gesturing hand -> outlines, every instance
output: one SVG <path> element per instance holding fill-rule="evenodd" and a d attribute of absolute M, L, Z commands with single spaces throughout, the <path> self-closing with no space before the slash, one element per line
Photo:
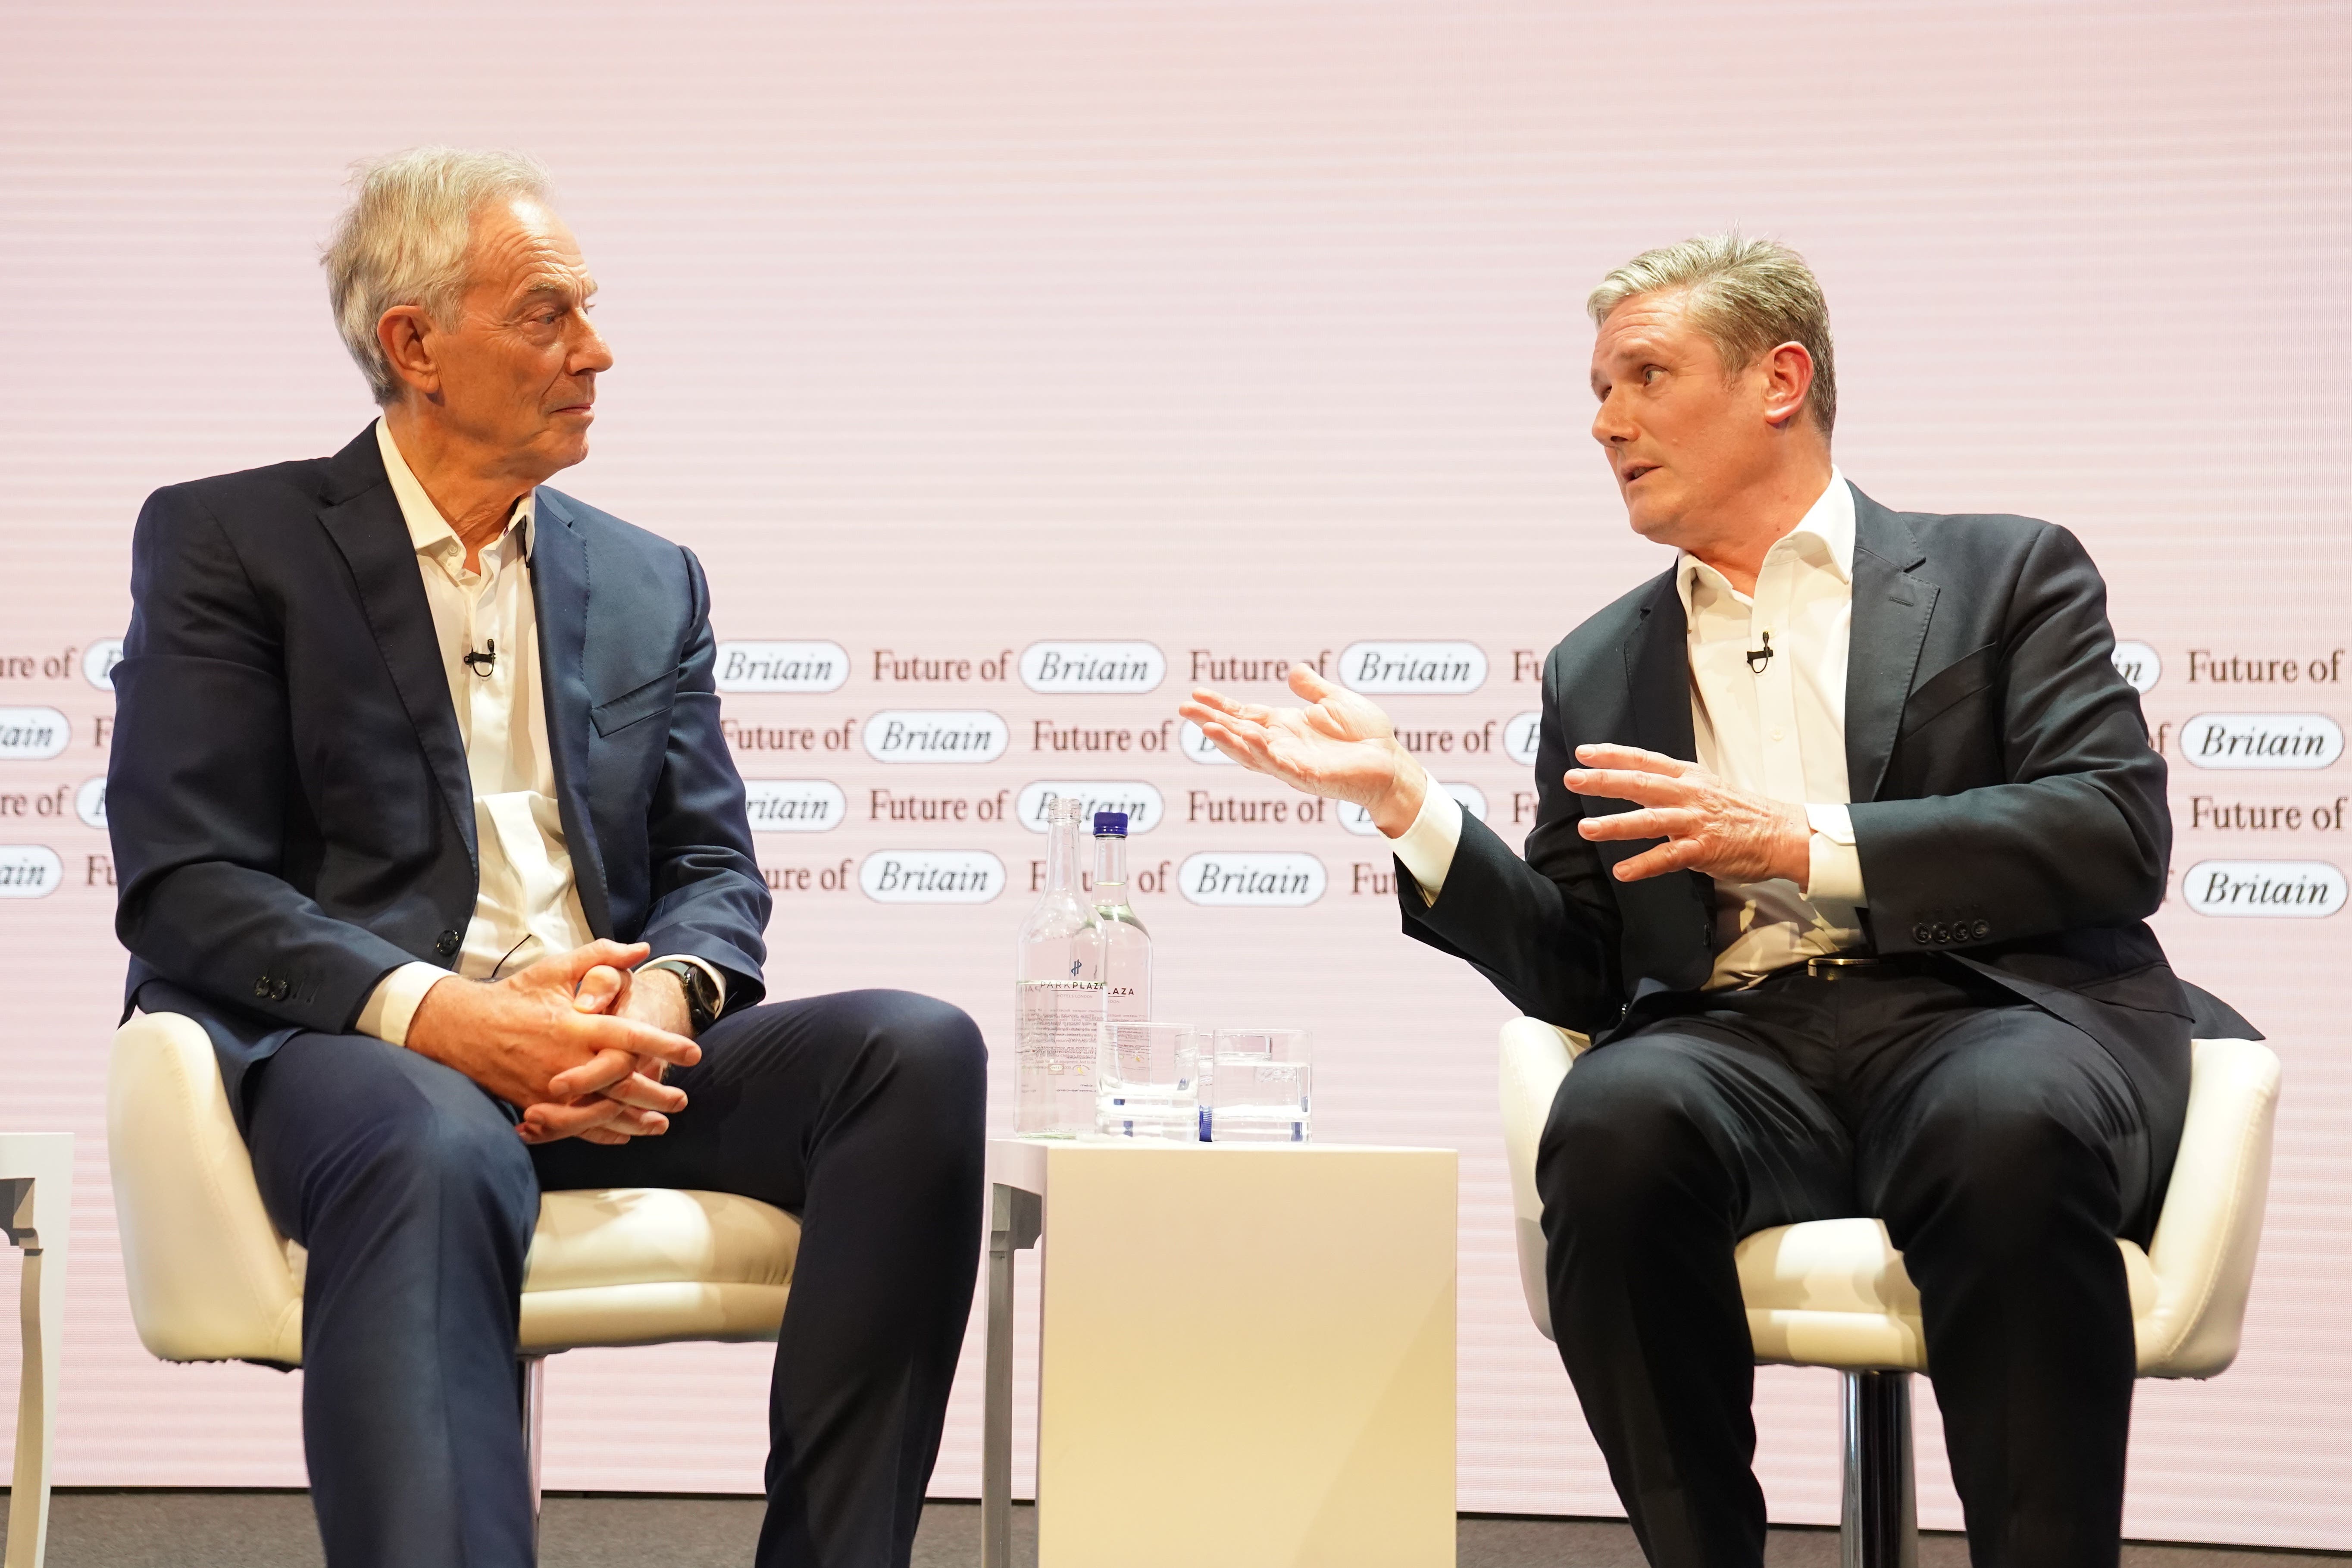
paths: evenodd
<path fill-rule="evenodd" d="M 652 1025 L 605 1012 L 614 996 L 580 989 L 593 971 L 630 971 L 649 954 L 646 946 L 601 941 L 541 961 L 504 980 L 484 983 L 453 978 L 433 984 L 418 1005 L 406 1036 L 408 1047 L 453 1068 L 526 1113 L 520 1132 L 528 1142 L 582 1134 L 604 1142 L 667 1130 L 667 1113 L 683 1108 L 684 1094 L 635 1073 L 640 1057 L 683 1066 L 699 1060 L 700 1049 L 692 1040 Z"/>
<path fill-rule="evenodd" d="M 1810 829 L 1802 808 L 1733 788 L 1698 764 L 1638 748 L 1594 743 L 1576 748 L 1580 766 L 1564 774 L 1566 788 L 1579 795 L 1633 802 L 1637 810 L 1580 819 L 1578 831 L 1589 841 L 1664 839 L 1667 842 L 1622 861 L 1615 868 L 1616 879 L 1628 882 L 1677 870 L 1692 869 L 1731 882 L 1754 882 L 1782 877 L 1804 888 L 1810 877 Z"/>
<path fill-rule="evenodd" d="M 1222 752 L 1245 767 L 1281 780 L 1304 792 L 1365 806 L 1381 830 L 1392 838 L 1405 833 L 1418 815 L 1428 787 L 1427 774 L 1394 738 L 1392 727 L 1382 710 L 1360 695 L 1326 682 L 1306 665 L 1294 664 L 1288 674 L 1288 687 L 1311 705 L 1304 709 L 1234 703 L 1209 689 L 1197 689 L 1180 709 Z"/>

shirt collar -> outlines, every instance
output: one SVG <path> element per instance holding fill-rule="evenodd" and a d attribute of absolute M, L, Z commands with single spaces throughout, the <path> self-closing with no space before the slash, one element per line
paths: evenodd
<path fill-rule="evenodd" d="M 390 433 L 385 420 L 380 416 L 373 426 L 386 472 L 415 552 L 440 556 L 455 546 L 462 562 L 462 542 L 422 487 Z M 516 559 L 528 554 L 530 526 L 534 516 L 535 491 L 527 491 L 518 501 L 501 540 L 511 536 L 516 542 Z"/>
<path fill-rule="evenodd" d="M 1850 587 L 1856 527 L 1853 491 L 1834 465 L 1827 487 L 1789 534 L 1775 542 L 1766 560 L 1780 551 L 1801 552 L 1820 562 L 1842 583 Z M 1717 570 L 1685 552 L 1677 557 L 1675 580 L 1687 624 L 1692 613 L 1695 585 L 1703 579 L 1719 595 L 1737 595 L 1737 592 Z"/>

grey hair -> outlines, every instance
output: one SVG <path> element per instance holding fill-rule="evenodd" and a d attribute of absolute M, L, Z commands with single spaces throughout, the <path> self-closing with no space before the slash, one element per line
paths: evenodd
<path fill-rule="evenodd" d="M 1714 344 L 1727 373 L 1738 374 L 1778 345 L 1793 341 L 1807 349 L 1815 371 L 1807 401 L 1811 416 L 1825 439 L 1832 429 L 1837 406 L 1832 342 L 1826 302 L 1818 279 L 1798 252 L 1774 240 L 1748 238 L 1730 233 L 1698 237 L 1648 251 L 1610 272 L 1587 299 L 1587 310 L 1597 327 L 1627 298 L 1661 291 L 1685 291 L 1692 322 Z"/>
<path fill-rule="evenodd" d="M 376 332 L 384 311 L 400 305 L 419 305 L 438 326 L 454 326 L 460 313 L 473 218 L 485 205 L 519 197 L 549 201 L 552 184 L 546 169 L 528 155 L 426 145 L 353 166 L 352 198 L 321 255 L 338 331 L 380 406 L 396 402 L 401 389 Z"/>

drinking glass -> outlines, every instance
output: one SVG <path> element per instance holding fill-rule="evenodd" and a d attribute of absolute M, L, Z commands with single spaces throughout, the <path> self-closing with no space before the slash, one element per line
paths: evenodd
<path fill-rule="evenodd" d="M 1211 1068 L 1203 1072 L 1202 1140 L 1229 1142 L 1308 1142 L 1311 1138 L 1312 1061 L 1309 1037 L 1305 1030 L 1272 1028 L 1221 1028 L 1214 1031 L 1211 1052 Z"/>
<path fill-rule="evenodd" d="M 1199 1121 L 1199 1060 L 1206 1043 L 1205 1031 L 1193 1026 L 1154 1021 L 1106 1020 L 1097 1031 L 1097 1133 L 1129 1139 L 1185 1142 L 1196 1142 Z"/>

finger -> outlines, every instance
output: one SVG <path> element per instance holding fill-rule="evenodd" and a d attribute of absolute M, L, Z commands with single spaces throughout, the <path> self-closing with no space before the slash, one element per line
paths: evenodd
<path fill-rule="evenodd" d="M 1695 839 L 1672 840 L 1620 863 L 1614 869 L 1614 877 L 1621 881 L 1635 881 L 1685 868 L 1698 852 Z"/>
<path fill-rule="evenodd" d="M 1696 765 L 1684 760 L 1641 748 L 1612 743 L 1587 743 L 1575 748 L 1577 760 L 1588 767 L 1628 769 L 1678 778 Z"/>
<path fill-rule="evenodd" d="M 585 1062 L 559 1073 L 550 1079 L 546 1091 L 552 1101 L 568 1102 L 602 1091 L 635 1073 L 637 1053 L 607 1046 Z"/>
<path fill-rule="evenodd" d="M 1221 723 L 1212 722 L 1201 725 L 1202 734 L 1223 754 L 1236 763 L 1254 771 L 1278 772 L 1262 736 L 1231 729 Z"/>
<path fill-rule="evenodd" d="M 632 1141 L 628 1134 L 616 1131 L 609 1125 L 587 1128 L 577 1135 L 584 1142 L 609 1146 L 625 1145 Z"/>
<path fill-rule="evenodd" d="M 650 1057 L 678 1066 L 694 1066 L 701 1058 L 701 1049 L 692 1039 L 666 1031 L 638 1020 L 605 1015 L 577 1016 L 572 1026 L 592 1050 L 619 1050 L 632 1057 Z"/>
<path fill-rule="evenodd" d="M 686 1107 L 688 1098 L 682 1090 L 657 1081 L 640 1073 L 634 1072 L 600 1090 L 605 1098 L 628 1106 L 674 1114 Z"/>
<path fill-rule="evenodd" d="M 1332 696 L 1341 694 L 1345 689 L 1326 680 L 1311 667 L 1303 663 L 1293 663 L 1288 673 L 1287 683 L 1293 691 L 1312 702 L 1320 702 Z"/>
<path fill-rule="evenodd" d="M 1686 805 L 1692 798 L 1693 787 L 1683 780 L 1645 772 L 1612 769 L 1570 769 L 1563 776 L 1563 783 L 1570 792 L 1590 796 L 1631 801 L 1644 805 Z"/>
<path fill-rule="evenodd" d="M 593 968 L 604 965 L 624 970 L 632 970 L 650 955 L 650 947 L 643 942 L 625 944 L 604 939 L 599 939 L 549 960 L 567 973 L 574 987 Z"/>
<path fill-rule="evenodd" d="M 577 1135 L 588 1129 L 617 1121 L 626 1108 L 593 1096 L 573 1104 L 541 1102 L 526 1108 L 523 1125 L 532 1130 L 532 1141 L 542 1142 Z"/>
<path fill-rule="evenodd" d="M 606 964 L 600 964 L 589 970 L 581 979 L 573 993 L 573 1005 L 580 1012 L 595 1013 L 609 1011 L 626 988 L 629 977 L 626 972 Z"/>
<path fill-rule="evenodd" d="M 1698 826 L 1694 814 L 1685 811 L 1646 809 L 1583 818 L 1579 824 L 1580 836 L 1590 841 L 1622 841 L 1690 837 Z"/>
<path fill-rule="evenodd" d="M 1196 721 L 1235 711 L 1235 704 L 1214 689 L 1196 687 L 1192 691 L 1191 700 L 1179 705 L 1180 712 Z"/>

